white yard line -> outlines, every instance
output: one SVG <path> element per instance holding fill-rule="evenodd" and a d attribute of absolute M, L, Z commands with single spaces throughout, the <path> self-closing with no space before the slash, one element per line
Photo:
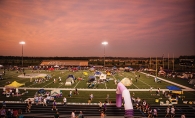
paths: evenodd
<path fill-rule="evenodd" d="M 80 82 L 80 81 L 73 87 L 76 88 L 77 86 Z"/>
<path fill-rule="evenodd" d="M 52 83 L 53 83 L 53 81 L 49 83 L 42 87 L 43 88 Z"/>
<path fill-rule="evenodd" d="M 136 80 L 140 81 L 145 84 L 149 86 L 150 88 L 151 86 L 150 85 L 139 79 Z"/>

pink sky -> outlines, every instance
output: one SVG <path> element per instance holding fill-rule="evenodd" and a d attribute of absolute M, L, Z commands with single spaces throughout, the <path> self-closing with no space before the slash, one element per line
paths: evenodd
<path fill-rule="evenodd" d="M 103 57 L 104 53 L 104 47 L 101 43 L 106 40 L 109 44 L 105 46 L 106 50 L 106 56 L 119 57 L 141 57 L 160 56 L 168 54 L 177 56 L 184 55 L 195 55 L 195 4 L 194 0 L 81 0 L 4 0 L 0 0 L 0 56 L 21 56 L 22 46 L 18 43 L 21 41 L 25 41 L 24 50 L 24 56 L 56 56 L 60 57 L 64 56 L 73 57 L 79 57 L 98 56 Z"/>

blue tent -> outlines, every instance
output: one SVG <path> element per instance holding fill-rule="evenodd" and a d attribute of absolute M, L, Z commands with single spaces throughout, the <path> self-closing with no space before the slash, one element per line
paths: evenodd
<path fill-rule="evenodd" d="M 89 78 L 88 82 L 92 82 L 95 81 L 95 76 L 89 76 Z"/>
<path fill-rule="evenodd" d="M 68 75 L 67 80 L 69 78 L 73 78 L 75 80 L 77 79 L 73 76 L 75 75 Z"/>
<path fill-rule="evenodd" d="M 101 75 L 101 72 L 97 71 L 96 70 L 95 75 Z"/>
<path fill-rule="evenodd" d="M 166 87 L 170 90 L 181 91 L 182 89 L 176 86 L 168 86 Z"/>

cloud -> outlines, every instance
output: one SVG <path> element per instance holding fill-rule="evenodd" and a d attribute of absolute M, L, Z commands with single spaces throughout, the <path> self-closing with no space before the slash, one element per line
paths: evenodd
<path fill-rule="evenodd" d="M 0 51 L 1 54 L 6 55 L 16 55 L 20 54 L 20 46 L 18 46 L 18 42 L 22 40 L 26 41 L 26 50 L 29 56 L 95 56 L 93 55 L 102 56 L 102 47 L 101 42 L 105 40 L 109 41 L 108 49 L 109 56 L 139 56 L 156 55 L 159 53 L 165 53 L 172 49 L 177 55 L 190 54 L 195 54 L 193 50 L 194 44 L 193 40 L 194 38 L 194 10 L 193 1 L 171 1 L 167 0 L 161 1 L 141 1 L 113 0 L 101 1 L 97 0 L 91 1 L 66 1 L 60 0 L 56 1 L 50 0 L 42 0 L 36 1 L 32 0 L 24 1 L 18 0 L 16 1 L 1 1 L 0 8 L 0 44 L 1 42 L 4 51 Z M 178 52 L 180 46 L 189 46 L 182 53 Z M 161 49 L 155 49 L 157 44 Z M 129 53 L 129 50 L 134 50 L 134 53 Z M 14 53 L 12 47 L 17 49 Z M 170 48 L 164 46 L 166 45 Z"/>

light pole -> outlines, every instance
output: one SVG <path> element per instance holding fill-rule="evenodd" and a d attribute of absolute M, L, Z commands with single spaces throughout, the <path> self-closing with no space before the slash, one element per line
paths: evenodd
<path fill-rule="evenodd" d="M 105 68 L 105 46 L 109 43 L 107 42 L 102 42 L 102 43 L 104 46 L 104 70 Z"/>
<path fill-rule="evenodd" d="M 18 43 L 22 45 L 22 69 L 23 67 L 23 46 L 25 43 L 26 42 L 22 41 Z"/>

